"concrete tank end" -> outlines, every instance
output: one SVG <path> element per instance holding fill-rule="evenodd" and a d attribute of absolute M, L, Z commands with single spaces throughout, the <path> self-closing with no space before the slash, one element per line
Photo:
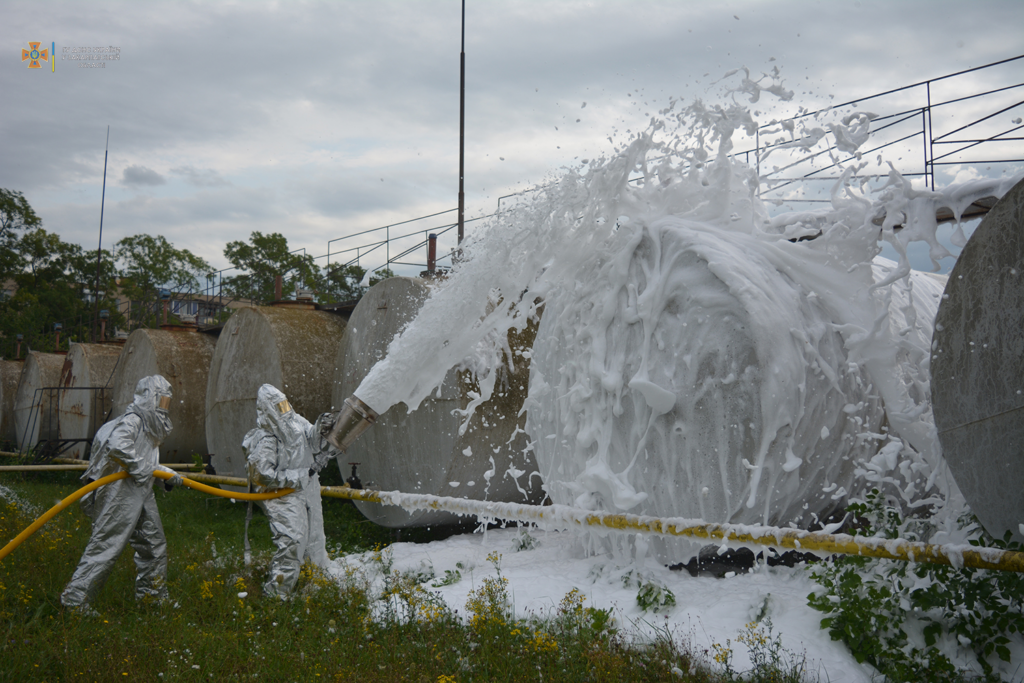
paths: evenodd
<path fill-rule="evenodd" d="M 174 427 L 161 447 L 161 459 L 165 462 L 192 462 L 193 453 L 203 456 L 208 453 L 205 429 L 205 396 L 209 370 L 216 339 L 194 329 L 170 330 L 138 329 L 130 334 L 112 380 L 113 400 L 112 418 L 121 415 L 134 398 L 135 387 L 141 378 L 158 374 L 164 376 L 172 386 L 173 398 L 169 412 Z"/>
<path fill-rule="evenodd" d="M 500 376 L 495 397 L 476 411 L 464 435 L 458 435 L 461 419 L 452 411 L 465 409 L 476 386 L 465 373 L 449 371 L 438 395 L 434 393 L 411 414 L 403 403 L 392 407 L 351 446 L 339 464 L 343 477 L 350 474 L 349 462 L 360 462 L 358 473 L 364 485 L 373 485 L 379 489 L 486 500 L 539 503 L 543 495 L 537 478 L 505 476 L 509 472 L 535 473 L 536 467 L 531 455 L 524 452 L 527 442 L 523 429 L 525 418 L 518 415 L 528 387 L 528 365 L 518 357 L 514 376 Z M 368 291 L 351 313 L 346 339 L 339 353 L 334 384 L 333 403 L 336 409 L 351 395 L 376 362 L 385 356 L 389 341 L 414 317 L 429 293 L 427 282 L 418 279 L 398 277 L 383 280 Z M 357 507 L 370 521 L 393 528 L 474 524 L 475 520 L 440 511 L 407 512 L 397 507 L 356 502 Z M 513 348 L 530 347 L 533 337 L 509 340 Z"/>
<path fill-rule="evenodd" d="M 57 407 L 56 392 L 38 392 L 37 390 L 49 387 L 58 388 L 60 374 L 65 358 L 65 354 L 52 354 L 30 351 L 25 358 L 15 398 L 14 408 L 18 447 L 21 452 L 26 452 L 36 445 L 39 440 L 54 439 L 58 438 L 56 416 Z"/>
<path fill-rule="evenodd" d="M 933 411 L 943 454 L 963 495 L 988 533 L 1000 539 L 1009 530 L 1015 541 L 1024 542 L 1024 456 L 1024 180 L 1013 187 L 984 218 L 963 249 L 954 266 L 937 313 L 930 370 Z"/>
<path fill-rule="evenodd" d="M 241 308 L 226 322 L 218 339 L 211 363 L 206 392 L 206 435 L 214 466 L 218 473 L 246 478 L 245 458 L 241 446 L 244 435 L 256 426 L 256 393 L 263 383 L 271 384 L 285 393 L 294 410 L 311 422 L 331 408 L 331 387 L 335 360 L 345 332 L 346 320 L 335 314 L 316 310 L 312 305 Z"/>
<path fill-rule="evenodd" d="M 58 405 L 60 439 L 92 439 L 97 429 L 103 424 L 112 404 L 112 393 L 109 389 L 123 346 L 113 344 L 95 344 L 71 343 L 70 347 L 61 371 Z M 88 459 L 88 442 L 78 442 L 61 454 L 66 457 Z M 102 394 L 92 389 L 87 388 L 106 388 Z"/>

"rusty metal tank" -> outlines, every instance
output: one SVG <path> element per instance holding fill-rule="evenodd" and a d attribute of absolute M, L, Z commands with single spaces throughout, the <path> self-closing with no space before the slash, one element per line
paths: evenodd
<path fill-rule="evenodd" d="M 68 352 L 61 371 L 58 404 L 60 439 L 65 440 L 83 440 L 72 444 L 61 453 L 65 457 L 88 459 L 89 442 L 103 423 L 112 406 L 112 380 L 123 346 L 119 344 L 96 344 L 72 343 Z"/>
<path fill-rule="evenodd" d="M 16 448 L 17 434 L 14 409 L 17 389 L 23 367 L 24 360 L 1 360 L 0 365 L 0 447 L 7 451 Z"/>
<path fill-rule="evenodd" d="M 18 448 L 22 453 L 30 450 L 40 441 L 60 438 L 57 431 L 57 389 L 59 384 L 60 374 L 65 358 L 65 354 L 52 354 L 30 351 L 26 356 L 21 373 L 15 398 L 14 409 Z"/>
<path fill-rule="evenodd" d="M 271 384 L 286 394 L 295 411 L 312 422 L 318 415 L 331 409 L 331 386 L 334 374 L 334 366 L 346 327 L 345 319 L 336 314 L 318 310 L 311 302 L 279 302 L 272 306 L 239 309 L 222 328 L 212 360 L 206 391 L 205 431 L 214 467 L 219 474 L 246 477 L 245 459 L 241 446 L 244 435 L 256 426 L 256 394 L 262 383 Z"/>
<path fill-rule="evenodd" d="M 161 446 L 161 461 L 166 462 L 192 462 L 193 453 L 202 456 L 208 453 L 205 426 L 205 394 L 210 365 L 216 341 L 215 337 L 201 332 L 194 326 L 165 326 L 161 329 L 139 329 L 129 334 L 112 381 L 113 399 L 112 418 L 121 415 L 132 401 L 137 382 L 143 377 L 160 374 L 172 385 L 173 397 L 169 412 L 174 428 Z"/>
<path fill-rule="evenodd" d="M 529 366 L 524 357 L 516 356 L 514 374 L 501 367 L 493 398 L 477 409 L 464 434 L 458 434 L 462 420 L 455 411 L 464 410 L 479 387 L 463 372 L 449 371 L 442 386 L 410 414 L 405 403 L 395 405 L 353 443 L 339 464 L 345 477 L 351 473 L 347 462 L 359 462 L 358 474 L 364 486 L 413 493 L 508 502 L 539 503 L 544 499 L 532 454 L 524 452 L 528 442 L 524 428 L 525 416 L 519 416 L 528 388 Z M 366 293 L 352 313 L 344 343 L 339 353 L 334 385 L 333 404 L 338 409 L 346 397 L 350 397 L 375 363 L 385 356 L 391 339 L 415 316 L 429 292 L 429 281 L 395 276 L 378 283 Z M 456 525 L 469 521 L 444 511 L 406 511 L 400 508 L 356 501 L 357 508 L 370 520 L 391 528 Z M 515 353 L 532 346 L 535 328 L 531 326 L 523 335 L 510 336 L 509 343 Z"/>

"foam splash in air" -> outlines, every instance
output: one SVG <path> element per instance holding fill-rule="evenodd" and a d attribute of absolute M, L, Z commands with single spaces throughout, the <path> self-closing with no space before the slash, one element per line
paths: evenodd
<path fill-rule="evenodd" d="M 942 463 L 930 406 L 927 371 L 931 328 L 943 284 L 910 269 L 905 248 L 910 241 L 925 241 L 936 259 L 945 255 L 935 235 L 935 207 L 949 205 L 957 216 L 973 199 L 1006 191 L 1012 180 L 952 188 L 940 193 L 916 189 L 890 166 L 875 187 L 858 179 L 868 162 L 859 159 L 845 166 L 826 210 L 770 216 L 757 196 L 760 180 L 751 168 L 730 157 L 736 132 L 752 135 L 758 124 L 743 105 L 711 106 L 698 102 L 678 110 L 673 104 L 616 154 L 568 171 L 518 208 L 494 219 L 463 244 L 463 257 L 354 393 L 380 413 L 400 401 L 415 409 L 454 365 L 472 369 L 480 379 L 480 403 L 490 398 L 500 364 L 511 358 L 506 334 L 542 314 L 532 356 L 527 425 L 545 488 L 554 502 L 596 509 L 739 523 L 808 524 L 844 502 L 858 474 L 888 485 L 910 505 L 941 502 L 957 492 Z M 869 138 L 871 114 L 861 114 L 793 134 L 794 144 L 809 148 L 834 139 L 841 150 L 853 152 Z M 746 75 L 738 89 L 756 100 L 763 92 L 788 97 L 775 78 L 763 88 Z M 896 246 L 900 264 L 877 259 L 880 238 Z M 657 546 L 654 552 L 664 556 L 681 550 Z"/>

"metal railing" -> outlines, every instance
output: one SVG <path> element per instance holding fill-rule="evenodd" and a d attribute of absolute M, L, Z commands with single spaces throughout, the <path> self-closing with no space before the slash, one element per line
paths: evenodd
<path fill-rule="evenodd" d="M 1023 128 L 1021 115 L 1014 119 L 1013 114 L 1024 112 L 1024 83 L 1021 79 L 1021 55 L 783 119 L 758 127 L 747 148 L 732 153 L 753 167 L 761 179 L 759 195 L 764 202 L 787 207 L 827 203 L 830 186 L 840 178 L 839 167 L 884 152 L 901 163 L 900 172 L 904 177 L 921 179 L 924 186 L 935 189 L 937 180 L 955 166 L 1003 165 L 1024 162 L 1024 137 L 1015 134 Z M 438 262 L 450 262 L 458 247 L 450 232 L 457 227 L 457 222 L 441 218 L 458 211 L 454 208 L 385 225 L 327 240 L 327 253 L 314 257 L 314 262 L 325 260 L 325 272 L 351 265 L 365 267 L 372 274 L 398 266 L 410 274 L 426 267 L 427 235 L 448 236 L 446 248 L 438 247 Z M 845 153 L 834 142 L 816 150 L 800 150 L 800 136 L 786 137 L 782 132 L 823 119 L 855 116 L 867 112 L 871 120 L 871 148 Z M 202 295 L 223 297 L 223 273 L 237 269 L 229 268 L 217 271 Z M 466 221 L 470 223 L 492 218 L 503 211 L 502 201 L 543 189 L 539 187 L 499 198 L 495 212 Z M 886 166 L 875 174 L 861 173 L 858 178 L 883 177 L 889 173 Z M 408 258 L 422 248 L 424 262 Z M 778 159 L 777 168 L 762 168 Z M 866 104 L 876 111 L 866 112 Z"/>
<path fill-rule="evenodd" d="M 733 154 L 755 168 L 762 180 L 759 193 L 762 200 L 771 203 L 799 204 L 827 202 L 830 185 L 839 179 L 839 166 L 885 151 L 904 163 L 899 170 L 905 178 L 922 178 L 925 186 L 935 189 L 937 179 L 947 167 L 1024 163 L 1024 137 L 1012 135 L 1023 128 L 1020 117 L 1012 119 L 1014 113 L 1024 112 L 1024 81 L 1020 80 L 1022 55 L 908 85 L 759 126 L 751 141 L 752 145 Z M 328 243 L 327 260 L 342 253 L 341 265 L 356 264 L 382 248 L 385 252 L 376 271 L 395 265 L 426 267 L 421 263 L 406 263 L 403 259 L 418 249 L 426 248 L 428 233 L 445 234 L 457 224 L 445 223 L 394 236 L 391 229 L 458 211 L 452 209 L 332 239 Z M 871 148 L 844 154 L 836 143 L 802 154 L 780 146 L 800 141 L 799 136 L 781 141 L 770 139 L 791 124 L 793 128 L 829 115 L 840 117 L 865 113 L 865 104 L 884 113 L 871 116 Z M 380 239 L 332 250 L 332 244 L 382 234 Z M 473 220 L 490 218 L 502 211 L 502 201 L 517 195 L 499 197 L 496 212 Z M 779 158 L 779 167 L 765 170 L 763 164 Z M 820 188 L 808 190 L 808 181 L 820 182 Z M 887 167 L 879 170 L 878 176 L 888 175 Z"/>
<path fill-rule="evenodd" d="M 904 177 L 921 179 L 924 186 L 934 190 L 939 177 L 948 182 L 954 179 L 948 171 L 953 166 L 990 166 L 1024 162 L 1024 137 L 1014 134 L 1024 128 L 1020 114 L 1024 112 L 1024 87 L 1020 63 L 1024 55 L 901 87 L 796 116 L 759 127 L 754 137 L 752 147 L 734 154 L 754 166 L 762 180 L 760 197 L 767 202 L 828 202 L 827 197 L 800 195 L 808 192 L 808 181 L 836 182 L 841 165 L 871 158 L 883 151 L 901 163 L 898 169 Z M 871 148 L 845 153 L 834 143 L 816 151 L 799 154 L 784 148 L 802 140 L 784 138 L 782 131 L 811 123 L 824 117 L 846 119 L 865 113 L 871 118 Z M 810 190 L 810 195 L 826 193 L 831 186 L 822 183 L 819 190 Z M 762 168 L 773 156 L 781 162 L 769 170 Z M 877 176 L 887 176 L 886 167 L 879 169 Z"/>

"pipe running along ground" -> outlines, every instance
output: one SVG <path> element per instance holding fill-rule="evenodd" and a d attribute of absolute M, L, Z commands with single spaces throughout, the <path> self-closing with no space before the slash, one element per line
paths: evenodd
<path fill-rule="evenodd" d="M 70 467 L 57 468 L 56 465 L 81 465 L 80 469 L 85 469 L 89 464 L 89 460 L 60 457 L 54 457 L 46 460 L 44 464 L 23 464 L 12 466 L 0 466 L 0 471 L 50 471 L 73 470 L 76 468 Z M 161 465 L 170 469 L 201 472 L 204 466 L 191 463 L 162 463 Z M 22 460 L 26 459 L 27 454 L 0 451 L 0 456 Z"/>
<path fill-rule="evenodd" d="M 4 558 L 56 515 L 88 493 L 102 486 L 130 476 L 126 471 L 121 471 L 92 482 L 74 492 L 38 518 L 22 532 L 0 550 L 0 562 Z M 211 487 L 185 476 L 182 483 L 187 487 L 214 495 L 240 500 L 250 500 L 257 501 L 278 498 L 295 491 L 289 488 L 267 493 L 238 493 Z M 218 477 L 210 475 L 197 475 L 212 483 L 224 483 L 238 484 L 233 478 Z M 169 479 L 176 475 L 162 470 L 157 470 L 152 473 L 156 478 Z M 233 481 L 225 482 L 225 478 Z"/>
<path fill-rule="evenodd" d="M 408 510 L 433 509 L 475 516 L 483 520 L 511 520 L 532 522 L 549 530 L 569 529 L 585 526 L 605 528 L 614 531 L 680 536 L 741 544 L 753 544 L 822 553 L 858 555 L 914 562 L 922 562 L 1024 573 L 1024 553 L 966 545 L 935 545 L 896 539 L 884 539 L 750 525 L 710 524 L 697 520 L 673 521 L 635 515 L 601 514 L 560 505 L 540 506 L 351 488 L 326 485 L 320 489 L 322 496 L 398 506 Z M 196 473 L 183 477 L 185 486 L 218 496 L 243 500 L 262 500 L 284 496 L 293 489 L 284 489 L 268 494 L 251 494 L 230 492 L 204 485 L 193 478 L 217 484 L 246 486 L 246 479 Z M 60 511 L 93 489 L 128 475 L 123 471 L 87 485 L 52 508 L 0 551 L 0 560 Z M 167 480 L 174 475 L 157 470 L 154 475 Z"/>
<path fill-rule="evenodd" d="M 602 514 L 561 505 L 541 506 L 348 488 L 344 487 L 322 487 L 321 495 L 403 507 L 407 510 L 432 509 L 476 516 L 482 520 L 512 520 L 533 522 L 548 530 L 570 529 L 586 526 L 618 531 L 646 533 L 730 542 L 742 545 L 754 544 L 831 554 L 859 555 L 914 562 L 922 562 L 1024 573 L 1024 553 L 966 545 L 935 545 L 896 539 L 874 538 L 751 525 L 711 524 L 696 520 L 668 520 L 624 514 Z"/>

